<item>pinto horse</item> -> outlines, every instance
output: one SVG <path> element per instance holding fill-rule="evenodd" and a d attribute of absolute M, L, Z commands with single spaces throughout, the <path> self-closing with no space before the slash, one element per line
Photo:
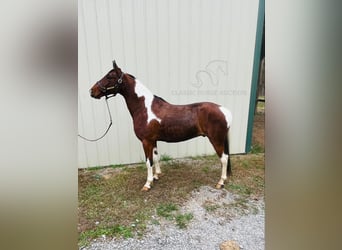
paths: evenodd
<path fill-rule="evenodd" d="M 142 143 L 146 159 L 147 173 L 147 180 L 145 185 L 143 186 L 142 191 L 149 191 L 154 179 L 158 180 L 161 173 L 157 148 L 157 141 L 172 142 L 177 142 L 184 141 L 199 136 L 207 136 L 214 148 L 221 161 L 222 167 L 222 175 L 215 188 L 223 188 L 227 175 L 231 176 L 231 165 L 229 155 L 229 148 L 228 133 L 232 120 L 232 115 L 230 111 L 223 107 L 214 103 L 206 102 L 195 103 L 186 105 L 174 105 L 167 102 L 161 98 L 152 94 L 141 82 L 132 75 L 124 73 L 113 60 L 113 69 L 108 72 L 103 78 L 94 84 L 90 91 L 91 97 L 98 99 L 104 96 L 107 98 L 114 96 L 119 93 L 124 97 L 129 111 L 133 119 L 135 134 Z M 153 166 L 155 166 L 155 172 L 153 175 Z"/>

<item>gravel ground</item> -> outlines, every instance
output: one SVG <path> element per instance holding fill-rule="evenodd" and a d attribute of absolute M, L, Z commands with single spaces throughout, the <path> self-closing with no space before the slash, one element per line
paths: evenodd
<path fill-rule="evenodd" d="M 248 250 L 258 250 L 264 249 L 264 202 L 263 198 L 256 198 L 252 199 L 247 202 L 248 206 L 231 205 L 239 199 L 239 196 L 232 194 L 225 190 L 219 190 L 209 187 L 203 187 L 193 193 L 191 198 L 181 209 L 181 213 L 192 213 L 194 217 L 186 229 L 180 229 L 172 222 L 158 218 L 160 225 L 153 225 L 152 223 L 147 226 L 147 233 L 143 238 L 117 239 L 98 239 L 89 246 L 82 249 L 87 250 L 134 249 L 179 250 L 219 249 L 219 245 L 223 242 L 229 240 L 233 240 L 237 242 L 241 249 Z M 211 206 L 212 210 L 207 208 Z"/>

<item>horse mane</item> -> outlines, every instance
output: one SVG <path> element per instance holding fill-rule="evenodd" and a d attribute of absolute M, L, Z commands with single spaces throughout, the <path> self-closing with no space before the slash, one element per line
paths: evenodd
<path fill-rule="evenodd" d="M 158 99 L 164 102 L 169 103 L 166 101 L 162 98 L 156 95 L 154 95 L 154 98 Z"/>
<path fill-rule="evenodd" d="M 126 73 L 127 75 L 134 79 L 136 79 L 136 77 L 128 73 Z"/>

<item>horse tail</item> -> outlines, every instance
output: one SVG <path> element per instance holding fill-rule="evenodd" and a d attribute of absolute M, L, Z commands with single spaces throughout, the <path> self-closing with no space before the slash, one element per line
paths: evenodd
<path fill-rule="evenodd" d="M 228 155 L 227 173 L 229 177 L 230 176 L 232 175 L 231 164 L 230 158 L 229 147 L 229 130 L 228 132 L 224 142 L 224 153 Z"/>

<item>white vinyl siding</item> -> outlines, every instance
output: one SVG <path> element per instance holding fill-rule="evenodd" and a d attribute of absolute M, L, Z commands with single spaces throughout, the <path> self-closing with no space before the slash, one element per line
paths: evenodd
<path fill-rule="evenodd" d="M 176 0 L 79 0 L 79 48 L 78 53 L 79 71 L 78 75 L 79 134 L 91 138 L 99 137 L 106 129 L 109 122 L 105 101 L 91 98 L 88 90 L 112 68 L 114 58 L 122 70 L 133 75 L 155 94 L 174 104 L 185 104 L 194 102 L 211 101 L 219 104 L 230 110 L 234 116 L 230 134 L 231 153 L 244 153 L 245 148 L 255 40 L 258 9 L 258 0 L 190 0 L 186 1 Z M 97 142 L 87 142 L 79 138 L 79 168 L 138 162 L 145 159 L 140 141 L 135 137 L 132 121 L 123 98 L 118 95 L 108 100 L 113 118 L 113 125 L 106 137 Z M 186 142 L 168 144 L 163 142 L 158 142 L 159 153 L 176 157 L 193 156 L 215 153 L 207 138 L 199 137 Z"/>

